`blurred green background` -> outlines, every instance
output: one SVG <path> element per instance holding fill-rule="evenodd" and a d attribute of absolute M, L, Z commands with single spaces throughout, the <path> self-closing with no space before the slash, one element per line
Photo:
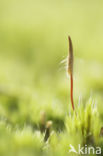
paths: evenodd
<path fill-rule="evenodd" d="M 47 120 L 53 120 L 53 125 L 55 130 L 63 129 L 65 115 L 71 110 L 71 107 L 69 95 L 69 80 L 67 77 L 65 68 L 66 64 L 59 63 L 66 58 L 68 54 L 68 35 L 72 37 L 74 52 L 74 100 L 76 108 L 80 104 L 85 105 L 87 100 L 92 97 L 99 110 L 101 121 L 103 121 L 103 112 L 102 108 L 103 94 L 103 1 L 101 0 L 64 0 L 65 1 L 57 0 L 48 1 L 34 0 L 17 0 L 0 0 L 0 117 L 1 123 L 14 129 L 12 133 L 12 137 L 18 134 L 13 134 L 16 128 L 22 128 L 25 126 L 29 126 L 34 129 L 38 129 L 40 120 L 40 112 L 43 111 L 47 114 Z M 9 137 L 6 133 L 4 133 L 4 129 L 1 125 L 1 132 L 4 142 L 0 141 L 2 146 L 0 150 L 2 154 L 6 155 Z M 18 155 L 27 155 L 21 151 L 23 143 L 20 140 L 21 145 L 18 143 L 17 151 L 19 151 Z M 11 151 L 16 150 L 16 145 L 11 143 Z M 35 143 L 30 143 L 30 147 L 34 145 Z M 16 136 L 17 140 L 22 139 Z M 31 136 L 31 131 L 30 133 L 29 140 Z M 7 138 L 3 136 L 6 134 Z M 29 143 L 27 142 L 27 148 Z M 36 148 L 38 152 L 38 147 L 36 147 Z M 27 137 L 26 132 L 24 133 Z M 25 143 L 25 136 L 24 141 Z"/>

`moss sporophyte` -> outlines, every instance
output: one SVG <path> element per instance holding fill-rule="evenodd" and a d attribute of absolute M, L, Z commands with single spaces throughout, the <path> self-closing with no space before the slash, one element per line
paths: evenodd
<path fill-rule="evenodd" d="M 73 94 L 73 50 L 72 41 L 70 37 L 71 36 L 68 36 L 69 46 L 69 53 L 67 61 L 67 71 L 70 77 L 70 94 L 72 107 L 73 111 L 75 108 L 74 107 Z"/>

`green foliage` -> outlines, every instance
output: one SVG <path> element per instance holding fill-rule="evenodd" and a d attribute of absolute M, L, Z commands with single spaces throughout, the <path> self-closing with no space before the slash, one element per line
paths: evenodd
<path fill-rule="evenodd" d="M 103 134 L 102 130 L 103 124 L 103 110 L 102 108 L 103 98 L 103 34 L 102 36 L 103 22 L 102 18 L 103 12 L 103 1 L 93 0 L 89 1 L 89 0 L 84 1 L 80 0 L 68 0 L 60 1 L 56 0 L 48 1 L 34 0 L 26 1 L 20 0 L 16 1 L 10 0 L 0 0 L 0 156 L 57 156 L 76 155 L 72 153 L 70 155 L 69 152 L 70 144 L 74 146 L 76 150 L 78 148 L 78 144 L 91 146 L 95 147 L 100 146 L 103 154 Z M 73 41 L 74 57 L 74 96 L 75 112 L 73 112 L 71 108 L 70 97 L 69 80 L 66 76 L 65 65 L 59 63 L 68 55 L 68 45 L 67 36 L 70 35 Z"/>

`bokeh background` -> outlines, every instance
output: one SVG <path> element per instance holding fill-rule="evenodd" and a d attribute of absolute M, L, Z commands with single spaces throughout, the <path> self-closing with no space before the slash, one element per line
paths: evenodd
<path fill-rule="evenodd" d="M 68 35 L 72 37 L 74 52 L 74 100 L 76 108 L 80 103 L 84 105 L 91 96 L 94 100 L 94 102 L 97 106 L 102 120 L 103 118 L 102 104 L 103 98 L 103 0 L 63 0 L 65 1 L 57 0 L 48 1 L 46 0 L 17 0 L 0 0 L 0 108 L 1 132 L 2 140 L 0 144 L 0 148 L 1 154 L 6 153 L 9 142 L 8 134 L 5 135 L 4 130 L 4 125 L 9 126 L 15 129 L 18 128 L 22 128 L 25 126 L 30 126 L 34 129 L 37 128 L 40 120 L 40 112 L 42 111 L 46 112 L 47 119 L 53 121 L 54 129 L 62 129 L 64 124 L 63 121 L 65 116 L 71 109 L 69 94 L 69 80 L 66 73 L 65 64 L 61 64 L 61 61 L 67 57 L 68 53 Z M 25 136 L 24 138 L 10 134 L 17 140 L 11 143 L 11 149 L 21 150 L 22 146 L 25 141 Z M 28 140 L 27 142 L 27 148 L 29 145 Z"/>

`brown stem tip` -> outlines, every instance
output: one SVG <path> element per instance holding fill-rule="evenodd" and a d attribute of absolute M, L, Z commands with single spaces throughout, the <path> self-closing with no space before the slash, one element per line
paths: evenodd
<path fill-rule="evenodd" d="M 69 49 L 68 62 L 68 74 L 73 74 L 73 50 L 72 41 L 69 35 L 68 37 L 69 45 Z"/>

